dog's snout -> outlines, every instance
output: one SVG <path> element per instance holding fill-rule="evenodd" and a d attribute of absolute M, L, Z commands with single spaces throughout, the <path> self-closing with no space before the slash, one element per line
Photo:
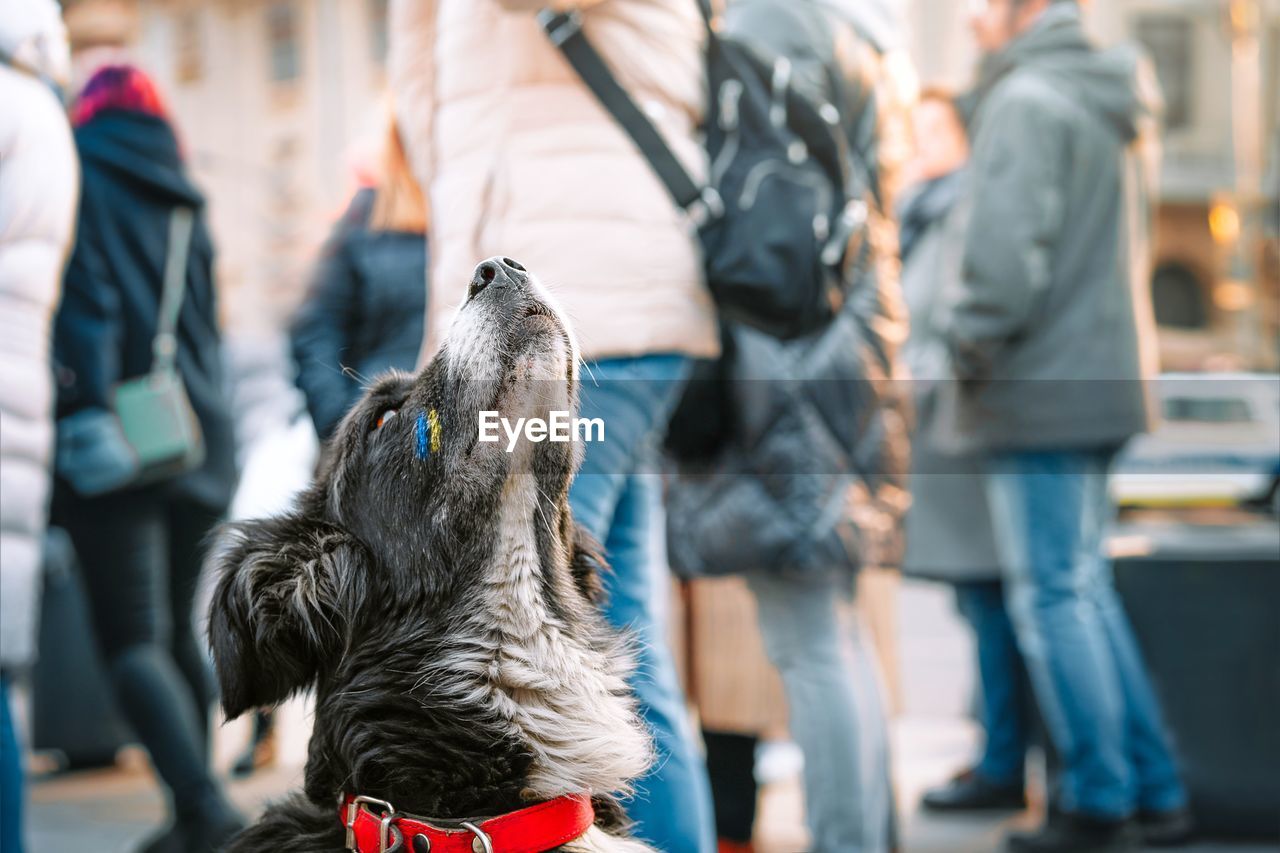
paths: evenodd
<path fill-rule="evenodd" d="M 474 272 L 469 285 L 468 298 L 474 298 L 498 278 L 499 270 L 498 265 L 491 261 L 485 261 L 478 265 Z"/>
<path fill-rule="evenodd" d="M 519 286 L 526 281 L 527 275 L 524 267 L 512 259 L 504 257 L 495 257 L 486 260 L 477 265 L 470 282 L 468 295 L 471 299 L 491 286 L 500 287 Z"/>

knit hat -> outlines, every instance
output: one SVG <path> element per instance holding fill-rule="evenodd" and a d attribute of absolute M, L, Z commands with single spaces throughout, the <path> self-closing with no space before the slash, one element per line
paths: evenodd
<path fill-rule="evenodd" d="M 71 110 L 72 124 L 78 127 L 91 120 L 102 111 L 112 109 L 139 112 L 167 119 L 167 112 L 160 94 L 151 79 L 141 70 L 131 65 L 105 65 L 92 75 L 77 98 Z"/>

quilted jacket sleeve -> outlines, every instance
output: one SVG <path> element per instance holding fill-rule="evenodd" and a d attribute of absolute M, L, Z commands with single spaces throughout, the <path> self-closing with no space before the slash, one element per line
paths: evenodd
<path fill-rule="evenodd" d="M 294 318 L 290 331 L 291 344 L 298 371 L 295 382 L 303 393 L 318 436 L 322 441 L 330 437 L 350 406 L 360 394 L 360 386 L 343 372 L 349 351 L 352 325 L 357 322 L 359 275 L 351 261 L 345 236 L 349 226 L 344 222 L 339 225 L 317 263 L 309 292 Z"/>

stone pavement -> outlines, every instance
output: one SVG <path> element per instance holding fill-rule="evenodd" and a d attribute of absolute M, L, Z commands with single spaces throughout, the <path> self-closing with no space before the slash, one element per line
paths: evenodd
<path fill-rule="evenodd" d="M 1009 827 L 1034 822 L 1032 816 L 996 817 L 934 817 L 915 810 L 921 791 L 961 767 L 975 746 L 975 729 L 965 718 L 972 675 L 970 640 L 953 613 L 949 593 L 943 588 L 908 582 L 901 587 L 900 625 L 904 712 L 895 720 L 893 731 L 897 793 L 903 819 L 905 853 L 989 853 L 1000 849 L 1000 838 Z M 40 781 L 33 786 L 30 816 L 31 853 L 127 853 L 161 822 L 164 807 L 143 758 L 135 755 L 118 770 L 75 774 Z M 799 780 L 792 774 L 765 787 L 759 823 L 760 853 L 798 853 L 806 848 Z M 284 766 L 229 785 L 233 797 L 248 813 L 260 809 L 265 801 L 301 784 L 301 756 L 306 727 L 301 712 L 282 721 Z M 1261 853 L 1280 849 L 1274 846 L 1203 843 L 1182 849 L 1188 853 Z M 220 763 L 223 767 L 245 731 L 232 726 L 221 735 Z"/>

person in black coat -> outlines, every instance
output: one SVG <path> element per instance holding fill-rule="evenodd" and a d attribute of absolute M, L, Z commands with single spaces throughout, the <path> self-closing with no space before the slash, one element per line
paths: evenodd
<path fill-rule="evenodd" d="M 213 273 L 213 248 L 204 220 L 204 200 L 187 176 L 180 147 L 155 88 L 143 73 L 129 66 L 107 66 L 92 76 L 74 106 L 75 141 L 82 164 L 82 191 L 76 243 L 65 276 L 63 299 L 55 321 L 54 350 L 60 432 L 67 418 L 87 410 L 110 411 L 113 385 L 149 373 L 161 302 L 171 213 L 180 206 L 195 212 L 176 336 L 176 364 L 203 434 L 206 458 L 198 467 L 159 483 L 87 497 L 75 491 L 76 472 L 60 465 L 55 485 L 54 522 L 69 531 L 83 568 L 96 633 L 121 710 L 146 748 L 170 795 L 175 822 L 143 848 L 149 851 L 213 851 L 242 826 L 242 819 L 228 801 L 209 767 L 209 713 L 215 698 L 206 657 L 193 632 L 192 608 L 202 562 L 201 543 L 228 506 L 236 480 L 232 423 L 225 388 Z"/>
<path fill-rule="evenodd" d="M 293 353 L 298 367 L 296 383 L 303 392 L 320 440 L 329 439 L 348 409 L 361 395 L 365 381 L 390 368 L 413 370 L 421 346 L 425 316 L 427 256 L 425 207 L 422 194 L 408 170 L 398 132 L 393 124 L 388 137 L 383 178 L 378 187 L 359 190 L 335 228 L 317 264 L 310 292 L 295 317 L 291 333 Z"/>
<path fill-rule="evenodd" d="M 421 345 L 425 316 L 427 263 L 425 206 L 422 194 L 409 172 L 397 128 L 392 121 L 384 154 L 384 174 L 379 187 L 359 190 L 336 225 L 319 258 L 308 294 L 291 323 L 291 346 L 297 369 L 294 382 L 303 393 L 317 436 L 324 442 L 331 436 L 370 378 L 387 369 L 413 370 Z M 273 753 L 269 745 L 274 731 L 274 716 L 271 710 L 257 711 L 250 744 L 232 768 L 236 776 L 248 776 Z"/>

